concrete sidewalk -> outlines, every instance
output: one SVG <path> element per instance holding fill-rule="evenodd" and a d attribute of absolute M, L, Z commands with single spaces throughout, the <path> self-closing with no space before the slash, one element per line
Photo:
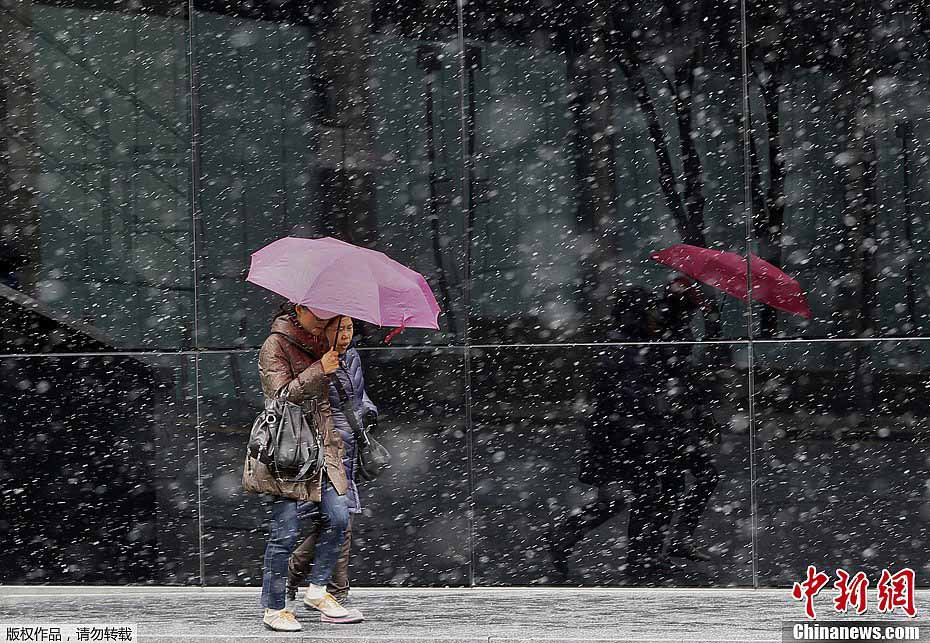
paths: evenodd
<path fill-rule="evenodd" d="M 157 643 L 192 641 L 301 641 L 405 642 L 445 641 L 494 643 L 536 641 L 781 641 L 781 621 L 803 619 L 803 605 L 790 599 L 788 589 L 491 589 L 353 589 L 352 604 L 362 610 L 367 620 L 360 624 L 340 626 L 320 623 L 317 615 L 302 610 L 298 615 L 305 629 L 295 634 L 274 633 L 261 626 L 258 589 L 107 587 L 0 587 L 0 622 L 24 624 L 57 623 L 138 624 L 142 641 Z M 821 618 L 837 618 L 826 595 L 817 602 Z M 930 590 L 917 592 L 918 620 Z"/>

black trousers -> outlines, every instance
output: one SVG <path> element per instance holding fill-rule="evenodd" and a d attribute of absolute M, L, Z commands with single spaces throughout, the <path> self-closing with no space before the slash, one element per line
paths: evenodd
<path fill-rule="evenodd" d="M 295 597 L 298 589 L 306 580 L 312 568 L 315 552 L 316 542 L 322 529 L 322 525 L 314 524 L 310 532 L 299 546 L 294 550 L 289 559 L 288 568 L 287 594 L 289 598 Z M 349 561 L 352 532 L 353 514 L 351 514 L 345 534 L 342 548 L 326 590 L 339 601 L 344 601 L 348 596 L 350 588 L 349 575 Z"/>
<path fill-rule="evenodd" d="M 715 490 L 719 481 L 719 473 L 707 451 L 698 443 L 677 447 L 669 458 L 668 463 L 659 479 L 664 493 L 668 494 L 670 506 L 669 521 L 673 512 L 679 512 L 673 540 L 684 540 L 692 538 L 709 501 Z M 694 479 L 693 485 L 686 487 L 686 475 L 689 471 Z M 666 524 L 662 530 L 667 531 L 670 525 Z"/>

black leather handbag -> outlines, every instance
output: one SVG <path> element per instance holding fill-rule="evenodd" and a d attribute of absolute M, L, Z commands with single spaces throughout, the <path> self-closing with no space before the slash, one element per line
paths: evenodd
<path fill-rule="evenodd" d="M 334 373 L 332 380 L 340 399 L 340 406 L 350 425 L 356 438 L 357 468 L 359 476 L 366 481 L 371 481 L 377 478 L 384 470 L 390 466 L 391 454 L 383 445 L 370 435 L 368 429 L 360 424 L 353 400 L 348 395 L 338 377 Z"/>
<path fill-rule="evenodd" d="M 254 420 L 248 444 L 249 455 L 266 465 L 280 482 L 301 482 L 309 480 L 315 477 L 324 464 L 324 453 L 321 435 L 314 428 L 308 420 L 307 416 L 313 417 L 312 413 L 308 414 L 303 406 L 288 402 L 283 392 L 274 398 L 266 398 L 264 410 Z"/>
<path fill-rule="evenodd" d="M 312 424 L 318 400 L 308 400 L 308 406 L 295 404 L 286 400 L 286 386 L 273 398 L 266 397 L 263 410 L 253 422 L 248 445 L 248 454 L 266 465 L 279 482 L 305 482 L 316 476 L 325 464 L 322 433 Z M 290 341 L 286 335 L 278 333 Z"/>

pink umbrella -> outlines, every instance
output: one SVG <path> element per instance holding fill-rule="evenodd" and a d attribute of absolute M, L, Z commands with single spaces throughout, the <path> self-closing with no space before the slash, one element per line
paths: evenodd
<path fill-rule="evenodd" d="M 287 237 L 278 240 L 253 253 L 247 280 L 285 297 L 290 301 L 321 312 L 345 315 L 382 326 L 408 327 L 438 329 L 439 308 L 431 289 L 423 276 L 379 252 L 363 248 L 331 238 L 312 239 Z"/>
<path fill-rule="evenodd" d="M 651 255 L 652 259 L 747 302 L 747 288 L 746 259 L 742 255 L 684 244 L 678 244 Z M 773 265 L 756 256 L 751 254 L 750 259 L 752 287 L 752 298 L 780 310 L 808 318 L 813 316 L 798 282 Z"/>

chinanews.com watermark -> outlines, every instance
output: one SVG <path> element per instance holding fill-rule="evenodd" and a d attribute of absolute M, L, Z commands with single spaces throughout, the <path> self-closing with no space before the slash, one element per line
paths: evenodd
<path fill-rule="evenodd" d="M 834 590 L 831 613 L 834 619 L 841 614 L 853 617 L 840 620 L 819 620 L 814 601 L 829 585 L 830 577 L 812 565 L 807 568 L 806 579 L 793 584 L 791 597 L 803 604 L 804 620 L 787 621 L 782 623 L 782 641 L 930 641 L 930 624 L 916 620 L 917 610 L 915 603 L 915 572 L 908 568 L 898 571 L 882 570 L 873 595 L 869 593 L 870 581 L 864 572 L 851 573 L 843 569 L 835 569 L 835 581 L 831 586 Z M 858 618 L 868 613 L 885 615 L 884 620 Z"/>
<path fill-rule="evenodd" d="M 847 621 L 797 622 L 785 623 L 783 631 L 782 641 L 913 641 L 930 640 L 930 629 L 913 622 L 894 624 L 888 621 Z M 928 633 L 927 638 L 921 639 L 921 630 Z"/>

